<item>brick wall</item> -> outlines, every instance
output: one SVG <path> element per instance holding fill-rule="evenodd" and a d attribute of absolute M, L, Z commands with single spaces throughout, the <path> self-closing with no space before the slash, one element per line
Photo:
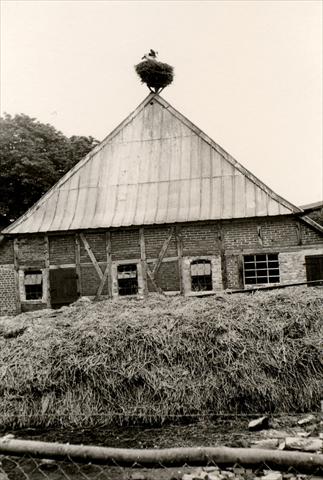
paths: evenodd
<path fill-rule="evenodd" d="M 307 279 L 305 261 L 305 256 L 310 255 L 323 255 L 323 247 L 319 249 L 305 249 L 295 252 L 284 252 L 279 254 L 280 275 L 280 279 L 282 284 L 297 282 L 305 282 Z"/>
<path fill-rule="evenodd" d="M 183 264 L 193 258 L 201 256 L 208 257 L 216 262 L 215 273 L 216 288 L 222 288 L 221 268 L 225 267 L 228 288 L 242 288 L 242 265 L 243 255 L 249 253 L 279 253 L 281 264 L 281 281 L 285 283 L 306 280 L 304 256 L 314 251 L 323 252 L 323 235 L 297 219 L 287 216 L 281 217 L 261 218 L 192 223 L 180 225 L 183 253 Z M 129 228 L 111 231 L 111 249 L 112 261 L 116 266 L 118 261 L 141 261 L 139 228 Z M 46 243 L 43 235 L 19 236 L 19 264 L 24 266 L 44 268 Z M 49 236 L 49 257 L 51 265 L 75 264 L 75 234 Z M 144 234 L 147 260 L 152 260 L 157 258 L 164 243 L 171 231 L 171 225 L 162 226 L 144 226 Z M 95 295 L 100 281 L 82 241 L 80 241 L 81 267 L 81 287 L 82 295 Z M 166 291 L 180 291 L 180 274 L 177 260 L 162 263 L 156 278 L 162 289 Z M 84 234 L 103 272 L 106 264 L 106 235 L 104 231 Z M 13 265 L 13 250 L 12 241 L 5 240 L 0 245 L 0 264 Z M 173 235 L 164 258 L 177 257 L 177 245 L 175 235 Z M 117 293 L 117 285 L 109 279 L 115 296 Z M 102 294 L 108 294 L 108 280 Z M 149 292 L 154 290 L 150 282 L 148 282 Z M 2 272 L 0 282 L 7 274 Z"/>
<path fill-rule="evenodd" d="M 95 269 L 93 265 L 81 265 L 81 291 L 83 296 L 95 296 L 100 283 L 100 280 L 98 274 Z M 103 296 L 108 294 L 108 283 L 109 279 L 108 278 L 102 292 Z M 103 273 L 105 269 L 106 265 L 99 265 Z"/>
<path fill-rule="evenodd" d="M 4 238 L 3 239 L 0 244 L 0 265 L 4 265 L 13 264 L 14 260 L 13 247 L 13 240 Z"/>
<path fill-rule="evenodd" d="M 50 264 L 52 265 L 75 264 L 75 235 L 67 235 L 63 236 L 56 235 L 58 236 L 48 236 L 49 244 L 49 254 Z"/>
<path fill-rule="evenodd" d="M 187 256 L 206 255 L 217 255 L 220 251 L 219 239 L 220 231 L 219 223 L 214 222 L 209 224 L 190 224 L 181 228 L 181 234 L 183 245 L 183 255 Z"/>
<path fill-rule="evenodd" d="M 128 229 L 119 231 L 115 230 L 111 232 L 111 242 L 112 260 L 118 260 L 139 259 L 140 257 L 139 229 Z"/>
<path fill-rule="evenodd" d="M 316 230 L 313 228 L 306 225 L 302 222 L 300 223 L 301 229 L 302 241 L 304 245 L 310 245 L 322 243 L 323 234 L 321 234 Z"/>
<path fill-rule="evenodd" d="M 37 236 L 31 236 L 20 237 L 18 240 L 18 257 L 19 265 L 24 265 L 37 268 L 35 267 L 41 268 L 45 266 L 45 258 L 46 246 L 45 239 L 43 235 Z"/>
<path fill-rule="evenodd" d="M 179 262 L 175 261 L 171 262 L 162 263 L 158 272 L 157 271 L 156 280 L 158 284 L 163 291 L 175 291 L 180 292 L 179 268 L 178 263 Z M 151 284 L 148 290 L 152 291 L 156 291 Z"/>
<path fill-rule="evenodd" d="M 95 257 L 98 262 L 106 262 L 107 256 L 106 250 L 106 246 L 105 233 L 88 233 L 84 235 Z M 83 244 L 82 240 L 80 240 L 80 253 L 81 263 L 86 263 L 91 262 L 90 258 Z"/>
<path fill-rule="evenodd" d="M 225 257 L 226 270 L 227 282 L 227 288 L 232 289 L 239 289 L 243 288 L 243 282 L 242 259 L 242 255 L 230 255 L 230 254 Z"/>
<path fill-rule="evenodd" d="M 10 315 L 18 313 L 17 310 L 17 303 L 16 282 L 15 271 L 13 265 L 0 265 L 0 315 Z"/>
<path fill-rule="evenodd" d="M 144 232 L 145 241 L 146 247 L 146 255 L 148 259 L 157 258 L 162 247 L 164 243 L 170 235 L 171 231 L 170 226 L 162 226 L 160 227 L 145 227 Z M 176 242 L 174 234 L 168 246 L 166 257 L 177 257 L 177 247 Z"/>

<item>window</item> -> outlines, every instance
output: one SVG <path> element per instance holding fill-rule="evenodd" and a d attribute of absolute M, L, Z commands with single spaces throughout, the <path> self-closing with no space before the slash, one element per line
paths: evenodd
<path fill-rule="evenodd" d="M 137 264 L 122 264 L 117 266 L 118 284 L 118 291 L 119 295 L 123 296 L 128 295 L 134 295 L 138 293 L 138 283 Z"/>
<path fill-rule="evenodd" d="M 33 271 L 26 271 L 24 275 L 24 279 L 25 295 L 26 300 L 41 300 L 43 296 L 43 283 L 42 272 L 39 270 L 35 270 Z"/>
<path fill-rule="evenodd" d="M 212 277 L 211 262 L 208 260 L 196 260 L 191 263 L 191 291 L 213 291 L 212 281 Z"/>
<path fill-rule="evenodd" d="M 280 280 L 278 254 L 259 254 L 255 255 L 244 255 L 244 281 L 245 285 L 269 284 L 274 283 L 279 283 Z"/>

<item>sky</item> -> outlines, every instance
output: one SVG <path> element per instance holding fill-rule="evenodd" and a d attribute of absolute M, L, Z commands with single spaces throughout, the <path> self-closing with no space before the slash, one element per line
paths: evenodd
<path fill-rule="evenodd" d="M 274 191 L 298 206 L 323 200 L 322 129 L 322 0 L 223 1 L 165 0 L 140 1 L 50 0 L 27 1 L 1 0 L 1 80 L 0 101 L 1 113 L 25 113 L 42 122 L 51 124 L 66 135 L 90 135 L 102 141 L 149 93 L 134 71 L 134 66 L 151 47 L 158 51 L 160 60 L 173 66 L 175 71 L 174 82 L 162 92 L 162 96 Z"/>

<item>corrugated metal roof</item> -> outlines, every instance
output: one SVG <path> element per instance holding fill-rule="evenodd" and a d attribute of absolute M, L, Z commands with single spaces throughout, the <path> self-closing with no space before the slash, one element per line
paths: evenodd
<path fill-rule="evenodd" d="M 29 210 L 15 222 L 4 230 L 4 234 L 16 234 L 116 227 L 138 225 L 265 216 L 286 214 L 302 211 L 276 194 L 248 171 L 219 146 L 157 94 L 150 94 L 135 111 L 89 154 L 74 167 Z"/>

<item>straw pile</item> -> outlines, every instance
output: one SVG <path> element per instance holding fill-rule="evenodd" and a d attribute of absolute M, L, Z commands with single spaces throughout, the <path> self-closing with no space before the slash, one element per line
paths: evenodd
<path fill-rule="evenodd" d="M 21 315 L 13 319 L 6 318 L 0 319 L 0 407 L 2 426 L 42 426 L 46 425 L 83 426 L 95 426 L 116 423 L 124 425 L 135 423 L 157 424 L 184 414 L 189 417 L 223 413 L 303 412 L 319 408 L 323 374 L 322 355 L 322 320 L 323 302 L 321 289 L 299 287 L 269 292 L 260 292 L 253 294 L 220 295 L 206 299 L 175 297 L 166 299 L 157 295 L 145 299 L 106 300 L 94 303 L 79 301 L 58 311 L 49 310 Z"/>

